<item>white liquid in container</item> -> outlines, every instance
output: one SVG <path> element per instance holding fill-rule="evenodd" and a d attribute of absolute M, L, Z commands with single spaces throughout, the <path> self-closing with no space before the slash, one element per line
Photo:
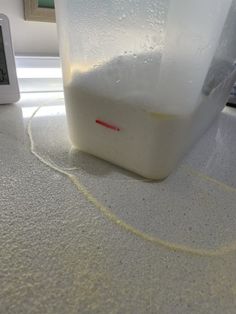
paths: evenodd
<path fill-rule="evenodd" d="M 234 40 L 236 40 L 235 25 L 236 0 L 208 0 L 204 1 L 188 0 L 139 0 L 135 2 L 122 0 L 97 1 L 67 0 L 56 0 L 56 6 L 63 70 L 67 117 L 71 140 L 73 145 L 84 151 L 114 163 L 148 178 L 161 179 L 169 175 L 186 151 L 206 129 L 219 112 L 223 109 L 236 77 L 236 71 L 232 69 L 236 56 Z"/>
<path fill-rule="evenodd" d="M 114 163 L 148 178 L 159 179 L 166 177 L 174 167 L 188 147 L 201 133 L 215 116 L 223 107 L 222 97 L 227 97 L 227 91 L 223 96 L 219 85 L 209 97 L 202 95 L 195 110 L 185 113 L 178 108 L 170 114 L 163 109 L 159 111 L 156 99 L 156 82 L 158 77 L 160 62 L 160 54 L 143 55 L 119 57 L 109 63 L 96 68 L 78 76 L 74 73 L 69 84 L 65 86 L 65 94 L 67 105 L 67 113 L 70 135 L 73 145 L 84 151 Z M 232 84 L 229 77 L 228 86 L 229 93 Z M 167 86 L 166 93 L 171 92 L 171 88 Z"/>

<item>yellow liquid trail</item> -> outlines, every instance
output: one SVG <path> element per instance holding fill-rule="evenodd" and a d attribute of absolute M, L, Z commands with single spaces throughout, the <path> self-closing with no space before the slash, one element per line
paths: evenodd
<path fill-rule="evenodd" d="M 35 150 L 35 146 L 32 133 L 32 121 L 35 116 L 42 106 L 39 106 L 35 111 L 29 120 L 27 130 L 30 141 L 30 150 L 33 155 L 40 161 L 48 167 L 65 176 L 69 178 L 71 182 L 75 185 L 79 192 L 81 192 L 88 201 L 99 210 L 106 217 L 111 221 L 128 232 L 144 240 L 163 247 L 173 252 L 178 252 L 196 256 L 215 257 L 226 255 L 236 251 L 236 240 L 228 245 L 224 246 L 214 249 L 199 249 L 184 245 L 169 242 L 155 236 L 149 235 L 141 231 L 121 220 L 106 207 L 95 197 L 91 194 L 88 190 L 79 180 L 76 176 L 68 172 L 70 170 L 76 169 L 78 168 L 65 169 L 61 168 L 52 162 L 48 161 L 44 158 Z M 212 178 L 193 170 L 189 167 L 185 167 L 188 173 L 194 176 L 197 176 L 212 183 L 216 184 L 220 187 L 228 191 L 232 191 L 236 192 L 236 189 L 225 184 Z"/>
<path fill-rule="evenodd" d="M 202 173 L 195 170 L 188 166 L 184 166 L 185 170 L 191 175 L 197 177 L 198 177 L 204 180 L 219 186 L 221 189 L 226 191 L 227 192 L 236 192 L 236 188 L 232 186 L 225 184 L 225 183 L 208 176 Z"/>

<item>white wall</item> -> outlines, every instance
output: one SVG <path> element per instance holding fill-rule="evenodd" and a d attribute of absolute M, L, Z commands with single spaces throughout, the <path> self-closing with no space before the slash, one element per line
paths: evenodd
<path fill-rule="evenodd" d="M 58 47 L 56 25 L 55 23 L 35 22 L 24 21 L 24 9 L 23 0 L 0 0 L 0 13 L 7 15 L 10 20 L 13 42 L 16 55 L 58 55 Z"/>

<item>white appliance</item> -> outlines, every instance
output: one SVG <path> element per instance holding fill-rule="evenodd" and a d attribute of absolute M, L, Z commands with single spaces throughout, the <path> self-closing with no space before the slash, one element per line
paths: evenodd
<path fill-rule="evenodd" d="M 20 96 L 17 77 L 16 72 L 15 60 L 13 50 L 10 29 L 9 21 L 6 15 L 0 14 L 0 104 L 4 104 L 11 103 L 15 102 L 19 100 Z"/>

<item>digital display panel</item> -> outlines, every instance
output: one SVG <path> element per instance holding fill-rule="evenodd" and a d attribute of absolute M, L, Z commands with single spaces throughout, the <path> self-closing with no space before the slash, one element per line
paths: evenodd
<path fill-rule="evenodd" d="M 4 44 L 2 31 L 2 27 L 0 25 L 0 85 L 9 85 L 9 79 L 7 66 L 6 59 Z"/>

